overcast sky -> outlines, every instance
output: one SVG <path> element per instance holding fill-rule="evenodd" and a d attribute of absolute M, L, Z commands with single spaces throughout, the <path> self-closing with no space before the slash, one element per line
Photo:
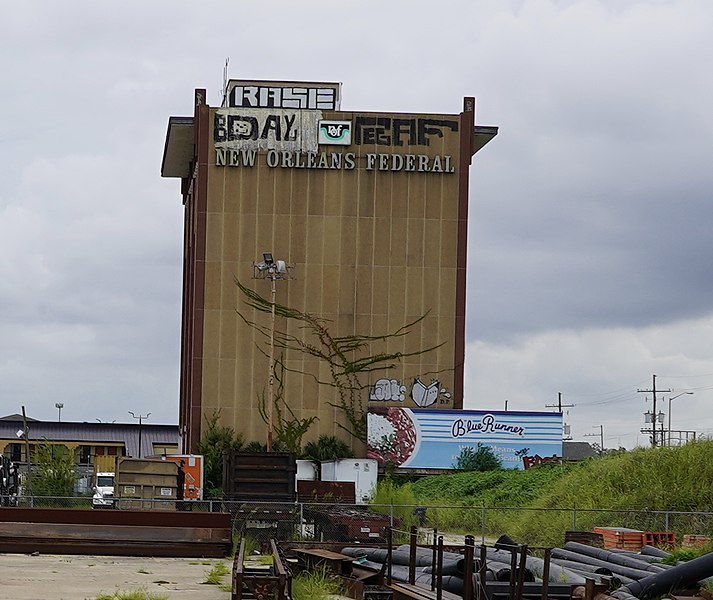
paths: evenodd
<path fill-rule="evenodd" d="M 63 403 L 62 420 L 130 422 L 129 409 L 156 423 L 177 423 L 183 218 L 179 181 L 159 177 L 168 117 L 192 114 L 193 89 L 206 87 L 210 105 L 219 105 L 225 58 L 231 78 L 343 81 L 342 109 L 458 113 L 464 96 L 476 96 L 478 124 L 499 126 L 500 134 L 475 157 L 471 173 L 466 409 L 545 410 L 562 396 L 574 440 L 597 442 L 602 431 L 606 447 L 648 445 L 642 414 L 651 407 L 651 375 L 657 374 L 659 408 L 668 414 L 668 398 L 692 390 L 673 401 L 672 428 L 713 435 L 713 236 L 711 230 L 713 175 L 713 78 L 711 74 L 713 3 L 709 0 L 577 0 L 329 1 L 120 2 L 4 2 L 0 24 L 0 70 L 4 79 L 0 116 L 0 415 L 21 412 L 40 419 L 57 418 L 55 403 Z"/>

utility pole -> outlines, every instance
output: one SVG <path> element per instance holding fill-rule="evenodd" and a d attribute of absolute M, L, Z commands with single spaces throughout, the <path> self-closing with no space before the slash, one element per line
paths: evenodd
<path fill-rule="evenodd" d="M 600 425 L 596 426 L 596 425 L 592 427 L 599 427 L 600 429 L 599 438 L 600 436 L 600 454 L 603 454 L 605 449 L 604 446 L 603 425 Z M 590 437 L 595 436 L 598 434 L 584 434 L 584 437 Z"/>
<path fill-rule="evenodd" d="M 558 412 L 562 413 L 562 409 L 564 408 L 573 407 L 576 405 L 574 404 L 562 404 L 562 393 L 558 391 L 558 402 L 555 406 L 555 404 L 547 404 L 546 403 L 545 408 L 557 408 Z"/>
<path fill-rule="evenodd" d="M 562 404 L 562 393 L 558 391 L 558 402 L 556 405 L 552 404 L 548 405 L 547 403 L 544 408 L 557 408 L 558 413 L 562 413 L 562 409 L 565 408 L 574 407 L 576 404 Z M 566 429 L 567 425 L 563 423 L 563 439 L 571 439 L 571 437 L 564 437 L 569 435 Z"/>
<path fill-rule="evenodd" d="M 637 392 L 642 393 L 652 393 L 653 402 L 652 421 L 652 446 L 657 447 L 657 433 L 656 422 L 658 418 L 657 410 L 656 406 L 657 402 L 657 392 L 668 393 L 672 392 L 672 389 L 660 390 L 656 390 L 656 376 L 654 373 L 652 380 L 652 389 L 646 390 L 637 389 Z M 661 433 L 663 441 L 663 421 Z M 645 433 L 645 430 L 641 431 Z"/>

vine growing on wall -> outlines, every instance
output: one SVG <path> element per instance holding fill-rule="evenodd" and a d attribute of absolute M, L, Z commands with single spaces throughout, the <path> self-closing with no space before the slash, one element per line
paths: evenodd
<path fill-rule="evenodd" d="M 275 360 L 274 377 L 276 383 L 273 402 L 274 410 L 273 424 L 275 437 L 274 449 L 276 447 L 300 456 L 302 450 L 302 439 L 314 422 L 318 419 L 317 415 L 305 418 L 298 418 L 284 398 L 284 373 L 285 369 L 283 359 L 280 357 Z M 263 421 L 268 424 L 265 395 L 263 391 L 259 397 L 258 411 Z"/>
<path fill-rule="evenodd" d="M 363 392 L 369 383 L 361 382 L 364 376 L 377 371 L 383 371 L 393 368 L 404 358 L 421 355 L 441 347 L 443 343 L 411 352 L 372 352 L 372 348 L 386 345 L 389 340 L 406 336 L 426 317 L 427 313 L 391 332 L 379 335 L 368 335 L 358 334 L 343 336 L 333 336 L 328 329 L 329 321 L 303 311 L 280 304 L 276 302 L 274 306 L 275 315 L 298 323 L 298 331 L 307 335 L 295 335 L 284 329 L 274 329 L 274 347 L 286 351 L 292 351 L 315 358 L 328 367 L 330 377 L 327 382 L 314 374 L 288 368 L 281 362 L 283 371 L 292 371 L 313 377 L 319 385 L 328 386 L 336 390 L 337 400 L 328 404 L 343 412 L 348 425 L 337 422 L 339 427 L 361 441 L 367 442 L 366 404 L 363 399 Z M 270 314 L 273 309 L 272 302 L 235 279 L 236 284 L 243 295 L 246 304 L 257 311 Z M 272 332 L 270 326 L 252 321 L 242 311 L 236 310 L 244 322 L 269 340 Z"/>

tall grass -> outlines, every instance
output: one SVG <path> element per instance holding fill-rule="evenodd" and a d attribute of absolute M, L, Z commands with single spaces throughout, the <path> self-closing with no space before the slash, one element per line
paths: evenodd
<path fill-rule="evenodd" d="M 674 530 L 679 537 L 685 533 L 713 534 L 713 521 L 710 517 L 665 515 L 656 511 L 712 511 L 713 504 L 713 441 L 705 440 L 674 448 L 639 449 L 605 456 L 570 465 L 541 467 L 523 471 L 464 472 L 424 478 L 414 483 L 398 487 L 389 481 L 377 496 L 383 503 L 406 503 L 427 506 L 426 516 L 427 526 L 453 532 L 498 535 L 506 533 L 519 542 L 542 546 L 562 544 L 565 530 L 589 530 L 597 526 L 624 526 L 650 531 Z"/>
<path fill-rule="evenodd" d="M 326 569 L 318 569 L 311 571 L 305 571 L 297 575 L 292 582 L 292 595 L 295 600 L 327 600 L 333 595 L 340 594 L 342 591 L 340 582 L 329 574 Z"/>

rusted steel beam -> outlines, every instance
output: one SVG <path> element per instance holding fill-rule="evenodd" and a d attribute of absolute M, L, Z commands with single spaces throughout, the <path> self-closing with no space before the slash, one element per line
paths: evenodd
<path fill-rule="evenodd" d="M 223 557 L 230 551 L 232 533 L 229 514 L 211 513 L 196 514 L 131 511 L 102 511 L 54 509 L 12 508 L 0 509 L 0 552 L 33 552 L 81 554 L 198 557 Z"/>

